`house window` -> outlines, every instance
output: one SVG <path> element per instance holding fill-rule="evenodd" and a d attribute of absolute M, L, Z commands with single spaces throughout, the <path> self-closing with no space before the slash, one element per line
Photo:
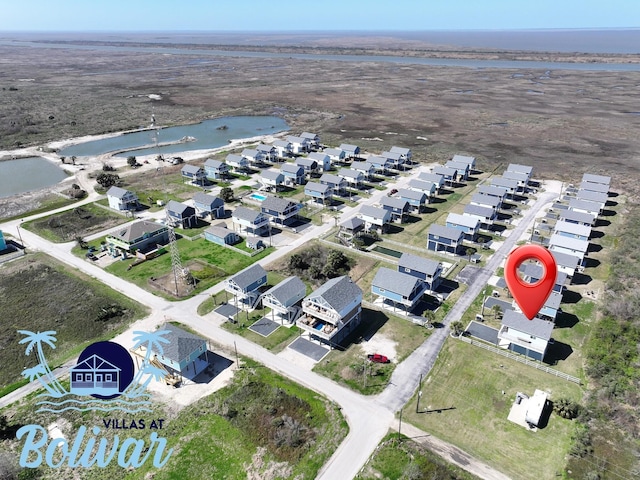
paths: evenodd
<path fill-rule="evenodd" d="M 407 267 L 405 267 L 405 272 L 409 273 L 410 271 L 411 273 L 411 269 Z"/>
<path fill-rule="evenodd" d="M 85 382 L 91 382 L 92 380 L 92 374 L 88 373 L 86 374 L 85 375 Z"/>
<path fill-rule="evenodd" d="M 380 293 L 385 293 L 385 289 L 380 288 L 380 290 L 379 288 Z"/>
<path fill-rule="evenodd" d="M 80 373 L 77 373 L 75 377 L 75 380 L 81 382 L 83 377 L 84 376 Z"/>
<path fill-rule="evenodd" d="M 112 380 L 112 374 L 105 374 L 105 381 L 107 382 L 111 382 Z"/>

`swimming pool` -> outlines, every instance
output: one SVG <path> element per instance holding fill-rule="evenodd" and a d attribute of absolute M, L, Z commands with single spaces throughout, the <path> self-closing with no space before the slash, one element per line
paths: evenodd
<path fill-rule="evenodd" d="M 253 193 L 248 197 L 255 200 L 256 200 L 260 202 L 264 201 L 267 197 L 264 195 L 257 193 Z"/>
<path fill-rule="evenodd" d="M 316 330 L 321 331 L 323 329 L 324 325 L 324 323 L 322 322 L 318 322 L 313 328 Z"/>
<path fill-rule="evenodd" d="M 398 258 L 402 256 L 402 252 L 386 248 L 386 247 L 379 246 L 375 246 L 372 250 L 373 251 L 385 254 L 393 257 Z"/>

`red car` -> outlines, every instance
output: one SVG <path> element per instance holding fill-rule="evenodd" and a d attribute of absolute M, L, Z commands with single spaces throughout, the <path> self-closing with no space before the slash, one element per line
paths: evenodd
<path fill-rule="evenodd" d="M 390 363 L 390 361 L 387 356 L 386 356 L 376 353 L 372 354 L 370 354 L 367 356 L 370 361 L 377 363 Z"/>
<path fill-rule="evenodd" d="M 397 194 L 398 192 L 398 190 L 394 188 L 394 189 L 391 190 L 389 194 L 390 196 L 393 195 Z"/>

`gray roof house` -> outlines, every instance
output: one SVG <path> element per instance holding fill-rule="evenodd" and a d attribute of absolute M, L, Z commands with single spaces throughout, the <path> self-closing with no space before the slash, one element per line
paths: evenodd
<path fill-rule="evenodd" d="M 600 215 L 602 209 L 601 204 L 594 202 L 574 198 L 569 201 L 569 210 L 591 214 L 596 216 Z"/>
<path fill-rule="evenodd" d="M 342 144 L 338 147 L 344 151 L 347 158 L 351 158 L 358 157 L 360 153 L 360 147 L 355 145 L 347 144 Z"/>
<path fill-rule="evenodd" d="M 180 202 L 171 199 L 166 205 L 165 210 L 173 223 L 181 228 L 193 228 L 197 226 L 198 220 L 195 208 Z"/>
<path fill-rule="evenodd" d="M 338 175 L 344 179 L 351 185 L 356 186 L 360 186 L 364 180 L 365 176 L 362 172 L 352 169 L 348 168 L 343 168 L 339 170 Z"/>
<path fill-rule="evenodd" d="M 169 242 L 168 231 L 168 227 L 157 222 L 142 220 L 125 224 L 119 229 L 107 235 L 106 240 L 109 250 L 112 256 L 118 256 L 120 251 L 125 251 L 130 252 L 134 250 L 143 252 L 154 249 L 159 245 L 165 245 Z"/>
<path fill-rule="evenodd" d="M 427 284 L 429 290 L 433 291 L 437 289 L 441 281 L 441 275 L 443 267 L 441 262 L 435 261 L 416 255 L 404 252 L 398 261 L 398 271 L 419 278 Z"/>
<path fill-rule="evenodd" d="M 469 204 L 464 207 L 463 215 L 468 216 L 474 217 L 480 220 L 481 224 L 487 225 L 491 225 L 496 218 L 497 214 L 496 210 L 492 208 L 483 206 Z"/>
<path fill-rule="evenodd" d="M 556 251 L 573 255 L 579 257 L 582 261 L 588 250 L 589 242 L 585 240 L 581 240 L 564 236 L 554 233 L 549 240 L 549 249 L 552 251 Z"/>
<path fill-rule="evenodd" d="M 294 164 L 303 168 L 306 173 L 310 173 L 318 171 L 318 162 L 311 158 L 303 157 L 299 157 L 294 160 Z"/>
<path fill-rule="evenodd" d="M 455 154 L 452 158 L 452 161 L 459 163 L 466 164 L 469 168 L 469 172 L 474 171 L 476 168 L 476 161 L 475 157 Z"/>
<path fill-rule="evenodd" d="M 300 204 L 284 198 L 281 198 L 269 195 L 261 203 L 261 209 L 262 213 L 271 217 L 274 223 L 282 225 L 286 224 L 291 218 L 295 218 L 300 208 Z"/>
<path fill-rule="evenodd" d="M 192 197 L 194 206 L 198 214 L 204 216 L 209 215 L 213 218 L 223 218 L 225 215 L 225 205 L 223 200 L 219 197 L 201 192 L 198 192 Z"/>
<path fill-rule="evenodd" d="M 391 221 L 391 212 L 385 209 L 368 205 L 362 205 L 359 211 L 359 215 L 365 223 L 365 230 L 369 231 L 373 228 L 379 229 L 385 231 L 388 225 Z"/>
<path fill-rule="evenodd" d="M 201 167 L 194 165 L 190 164 L 186 164 L 181 168 L 181 173 L 182 177 L 188 179 L 192 183 L 200 185 L 204 185 L 206 183 L 207 177 L 205 170 Z"/>
<path fill-rule="evenodd" d="M 502 177 L 506 179 L 518 181 L 518 191 L 523 191 L 527 186 L 530 179 L 530 176 L 523 172 L 509 171 L 505 171 L 502 176 Z"/>
<path fill-rule="evenodd" d="M 550 252 L 553 256 L 556 262 L 557 267 L 559 272 L 563 272 L 570 278 L 574 276 L 576 269 L 582 264 L 581 260 L 578 256 L 563 252 L 550 250 Z"/>
<path fill-rule="evenodd" d="M 374 173 L 375 175 L 376 167 L 369 162 L 357 162 L 353 161 L 351 165 L 351 169 L 360 172 L 364 175 L 365 179 L 369 179 Z"/>
<path fill-rule="evenodd" d="M 432 251 L 439 252 L 441 251 L 452 254 L 461 254 L 463 250 L 463 239 L 464 235 L 463 231 L 453 228 L 436 224 L 432 224 L 429 228 L 427 238 L 427 248 Z"/>
<path fill-rule="evenodd" d="M 383 196 L 380 201 L 382 208 L 387 210 L 391 212 L 391 221 L 394 222 L 403 223 L 405 218 L 405 214 L 408 213 L 410 207 L 408 201 L 400 198 L 393 197 L 387 196 Z"/>
<path fill-rule="evenodd" d="M 571 223 L 574 223 L 587 226 L 593 226 L 595 222 L 596 216 L 590 213 L 582 212 L 567 209 L 565 210 L 561 210 L 558 212 L 559 220 Z"/>
<path fill-rule="evenodd" d="M 217 160 L 213 159 L 209 159 L 204 162 L 204 167 L 207 178 L 214 179 L 219 179 L 224 178 L 228 174 L 229 170 L 228 165 L 224 162 Z"/>
<path fill-rule="evenodd" d="M 392 305 L 394 310 L 398 304 L 407 312 L 414 308 L 428 288 L 426 284 L 420 279 L 414 276 L 384 267 L 380 267 L 376 273 L 371 285 L 371 293 L 381 298 L 384 304 Z"/>
<path fill-rule="evenodd" d="M 339 148 L 324 148 L 323 153 L 329 156 L 332 163 L 341 162 L 345 161 L 346 155 L 345 151 Z"/>
<path fill-rule="evenodd" d="M 236 169 L 241 170 L 247 169 L 249 166 L 249 162 L 246 158 L 241 155 L 233 154 L 227 154 L 225 162 L 230 166 Z"/>
<path fill-rule="evenodd" d="M 480 221 L 478 218 L 471 216 L 453 213 L 449 213 L 446 219 L 446 226 L 460 230 L 464 233 L 464 238 L 468 240 L 474 241 L 478 232 Z"/>
<path fill-rule="evenodd" d="M 262 294 L 261 299 L 263 307 L 272 308 L 272 320 L 275 321 L 275 314 L 279 317 L 282 322 L 286 321 L 290 323 L 295 321 L 296 315 L 300 310 L 294 306 L 305 297 L 306 291 L 306 285 L 296 276 L 290 276 L 268 290 Z"/>
<path fill-rule="evenodd" d="M 331 161 L 330 156 L 322 152 L 313 152 L 308 155 L 308 158 L 317 161 L 318 167 L 324 171 L 330 170 L 331 166 Z"/>
<path fill-rule="evenodd" d="M 444 178 L 445 183 L 453 184 L 457 181 L 459 173 L 458 169 L 440 165 L 438 165 L 433 168 L 432 173 L 440 175 Z"/>
<path fill-rule="evenodd" d="M 362 291 L 348 276 L 341 276 L 329 280 L 305 298 L 302 304 L 304 314 L 297 320 L 297 325 L 307 332 L 309 336 L 318 340 L 332 344 L 338 344 L 343 340 L 357 327 L 361 320 L 361 313 Z"/>
<path fill-rule="evenodd" d="M 238 226 L 237 227 L 240 232 L 244 232 L 251 233 L 255 235 L 260 235 L 269 228 L 269 218 L 264 213 L 245 207 L 240 206 L 235 209 L 232 214 L 233 223 Z"/>
<path fill-rule="evenodd" d="M 320 136 L 317 134 L 310 132 L 305 132 L 307 131 L 300 133 L 300 137 L 304 138 L 308 140 L 311 148 L 318 148 L 320 145 Z"/>
<path fill-rule="evenodd" d="M 611 177 L 609 176 L 597 175 L 593 174 L 585 173 L 582 178 L 582 181 L 593 183 L 598 183 L 606 185 L 610 185 Z"/>
<path fill-rule="evenodd" d="M 583 200 L 595 202 L 601 205 L 601 208 L 604 208 L 608 200 L 608 194 L 604 192 L 597 192 L 589 190 L 578 190 L 576 195 L 578 199 Z"/>
<path fill-rule="evenodd" d="M 407 189 L 400 188 L 397 193 L 398 198 L 405 201 L 409 204 L 411 210 L 420 213 L 422 206 L 426 204 L 428 200 L 428 196 L 423 191 L 419 191 Z"/>
<path fill-rule="evenodd" d="M 333 196 L 333 189 L 329 185 L 312 182 L 308 182 L 304 188 L 304 193 L 315 201 L 321 203 L 330 202 Z"/>
<path fill-rule="evenodd" d="M 486 185 L 481 185 L 477 187 L 477 192 L 481 194 L 486 195 L 497 197 L 502 201 L 504 200 L 507 194 L 507 189 L 503 187 Z"/>
<path fill-rule="evenodd" d="M 303 184 L 305 179 L 305 171 L 302 166 L 290 163 L 284 163 L 281 167 L 280 171 L 283 175 L 285 180 L 285 184 L 292 184 L 296 185 Z"/>
<path fill-rule="evenodd" d="M 467 180 L 469 175 L 470 169 L 469 165 L 467 163 L 463 163 L 457 162 L 453 160 L 450 160 L 445 163 L 445 167 L 451 168 L 457 170 L 458 174 L 458 180 Z"/>
<path fill-rule="evenodd" d="M 278 139 L 273 142 L 273 145 L 276 149 L 277 156 L 284 158 L 289 157 L 292 152 L 292 145 L 290 141 Z"/>
<path fill-rule="evenodd" d="M 347 181 L 343 177 L 336 175 L 328 173 L 324 173 L 319 180 L 320 184 L 327 185 L 331 187 L 334 193 L 341 194 L 345 192 L 347 184 Z"/>
<path fill-rule="evenodd" d="M 408 183 L 408 187 L 412 190 L 418 191 L 424 193 L 429 199 L 434 196 L 440 190 L 438 184 L 428 181 L 420 179 L 411 179 Z"/>
<path fill-rule="evenodd" d="M 258 289 L 266 284 L 267 280 L 267 273 L 260 265 L 256 263 L 244 269 L 224 281 L 225 290 L 233 295 L 241 302 L 241 306 L 247 306 L 251 309 L 256 303 L 260 296 Z"/>
<path fill-rule="evenodd" d="M 397 153 L 400 154 L 403 159 L 404 163 L 411 162 L 412 158 L 412 153 L 410 149 L 404 147 L 392 146 L 389 151 L 393 153 Z"/>
<path fill-rule="evenodd" d="M 511 310 L 506 310 L 503 315 L 502 324 L 498 334 L 499 346 L 504 347 L 516 352 L 537 360 L 543 361 L 551 335 L 554 327 L 554 323 L 549 321 L 544 320 L 534 317 L 531 321 L 521 313 Z"/>
<path fill-rule="evenodd" d="M 279 187 L 283 184 L 285 179 L 284 175 L 281 171 L 273 170 L 263 170 L 261 173 L 260 181 L 263 185 L 269 187 L 273 187 L 277 191 Z"/>
<path fill-rule="evenodd" d="M 491 208 L 495 210 L 500 209 L 502 203 L 500 199 L 496 197 L 485 195 L 479 193 L 475 193 L 472 197 L 470 201 L 470 205 L 476 205 Z"/>
<path fill-rule="evenodd" d="M 309 151 L 310 147 L 310 143 L 308 139 L 298 136 L 287 136 L 286 139 L 291 145 L 292 153 L 303 153 Z"/>
<path fill-rule="evenodd" d="M 111 186 L 106 194 L 110 208 L 121 211 L 124 210 L 136 210 L 140 205 L 138 197 L 134 192 L 115 186 Z"/>
<path fill-rule="evenodd" d="M 507 194 L 512 196 L 517 192 L 519 187 L 518 180 L 513 179 L 509 179 L 501 176 L 502 177 L 495 177 L 491 179 L 491 186 L 498 187 L 506 189 Z"/>
<path fill-rule="evenodd" d="M 365 226 L 365 221 L 358 217 L 352 217 L 344 221 L 339 224 L 340 229 L 338 235 L 341 238 L 347 241 L 352 241 L 354 237 L 358 236 L 358 234 L 364 230 Z"/>
<path fill-rule="evenodd" d="M 435 173 L 426 172 L 422 172 L 418 174 L 418 179 L 436 184 L 438 190 L 442 189 L 445 185 L 445 180 L 443 176 L 439 174 Z"/>
<path fill-rule="evenodd" d="M 171 370 L 178 372 L 181 375 L 190 379 L 194 378 L 209 365 L 207 354 L 208 350 L 206 339 L 184 330 L 170 323 L 165 323 L 159 327 L 159 330 L 168 331 L 163 337 L 169 342 L 163 346 L 162 352 L 158 351 L 153 352 L 155 359 Z"/>

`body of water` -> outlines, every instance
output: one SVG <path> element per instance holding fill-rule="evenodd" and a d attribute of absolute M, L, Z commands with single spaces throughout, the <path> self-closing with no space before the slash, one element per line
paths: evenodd
<path fill-rule="evenodd" d="M 21 193 L 40 189 L 54 185 L 67 177 L 67 174 L 60 168 L 51 162 L 41 157 L 31 157 L 13 160 L 0 161 L 0 197 L 6 197 Z"/>
<path fill-rule="evenodd" d="M 0 46 L 81 50 L 135 52 L 152 54 L 175 55 L 188 55 L 199 57 L 196 61 L 204 62 L 216 58 L 233 57 L 256 58 L 283 58 L 301 60 L 319 60 L 349 62 L 376 62 L 415 65 L 448 66 L 471 68 L 519 68 L 553 70 L 614 71 L 640 71 L 640 64 L 628 63 L 581 63 L 507 60 L 473 60 L 449 58 L 426 58 L 402 56 L 372 55 L 345 55 L 267 52 L 252 51 L 249 45 L 246 50 L 233 51 L 185 47 L 181 48 L 150 46 L 144 46 L 145 41 L 138 39 L 139 45 L 87 45 L 49 41 L 45 43 L 17 38 L 8 39 L 0 39 Z M 512 47 L 489 47 L 497 44 L 490 41 L 483 45 L 475 44 L 480 40 L 474 40 L 481 32 L 449 32 L 452 37 L 448 47 L 457 46 L 519 50 L 561 51 L 603 53 L 596 49 L 598 33 L 608 32 L 597 30 L 593 32 L 593 40 L 572 40 L 571 47 L 566 47 L 560 33 L 554 32 L 538 35 L 528 31 L 512 32 L 491 32 L 495 38 L 502 38 L 501 43 Z M 621 47 L 610 47 L 611 53 L 635 53 L 640 43 L 640 30 L 625 30 L 616 37 L 615 45 L 624 44 L 624 40 L 634 39 L 630 52 Z M 290 40 L 287 45 L 306 45 L 305 40 L 309 35 L 300 34 L 300 39 Z M 445 32 L 412 32 L 416 35 L 442 34 Z M 163 37 L 163 43 L 172 43 L 173 36 L 169 34 Z M 520 48 L 528 41 L 539 48 Z M 256 41 L 256 45 L 273 45 L 265 41 Z M 397 39 L 412 33 L 396 33 Z M 536 42 L 532 39 L 546 39 L 546 43 Z M 544 35 L 553 37 L 555 33 L 561 36 L 553 40 Z M 96 42 L 102 39 L 97 35 L 91 39 Z M 575 48 L 581 41 L 583 48 Z M 61 41 L 63 37 L 54 37 Z M 114 43 L 118 39 L 110 38 Z M 132 37 L 126 41 L 135 41 Z M 374 32 L 368 34 L 376 36 Z M 146 42 L 153 41 L 147 38 Z M 351 46 L 357 47 L 357 43 Z"/>
<path fill-rule="evenodd" d="M 289 129 L 288 125 L 282 118 L 271 116 L 237 116 L 207 120 L 196 124 L 147 130 L 125 134 L 103 139 L 91 141 L 63 148 L 58 153 L 62 156 L 95 156 L 111 152 L 123 152 L 118 155 L 125 157 L 130 155 L 139 156 L 161 153 L 168 154 L 186 151 L 217 148 L 228 144 L 229 140 L 253 137 L 281 132 Z M 185 138 L 191 138 L 195 140 L 181 142 Z M 169 145 L 162 145 L 170 142 L 180 142 Z M 156 136 L 159 147 L 155 148 Z"/>

